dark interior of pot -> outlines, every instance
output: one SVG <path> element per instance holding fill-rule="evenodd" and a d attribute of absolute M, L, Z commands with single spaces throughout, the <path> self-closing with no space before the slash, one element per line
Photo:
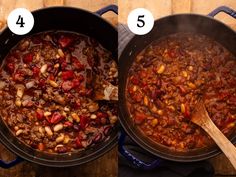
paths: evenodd
<path fill-rule="evenodd" d="M 218 42 L 235 55 L 236 55 L 236 33 L 224 24 L 209 17 L 199 15 L 189 14 L 184 15 L 175 15 L 166 17 L 156 21 L 154 27 L 151 32 L 146 35 L 142 36 L 135 36 L 127 45 L 123 51 L 119 59 L 119 74 L 119 84 L 119 105 L 120 121 L 123 127 L 131 138 L 142 147 L 148 151 L 155 155 L 166 159 L 175 161 L 188 162 L 197 161 L 209 158 L 214 156 L 220 153 L 220 151 L 215 144 L 210 147 L 199 149 L 194 150 L 186 152 L 178 152 L 172 151 L 167 147 L 157 143 L 153 142 L 146 137 L 133 125 L 132 121 L 129 117 L 129 115 L 126 104 L 125 91 L 126 87 L 126 83 L 128 72 L 136 55 L 144 49 L 148 45 L 153 41 L 165 36 L 181 32 L 189 32 L 202 34 L 207 36 Z M 235 143 L 236 141 L 236 136 L 231 136 L 231 141 Z"/>
<path fill-rule="evenodd" d="M 51 8 L 40 10 L 33 12 L 35 22 L 34 27 L 30 33 L 26 35 L 29 36 L 36 33 L 46 31 L 50 31 L 54 30 L 74 32 L 87 35 L 95 39 L 107 49 L 112 52 L 113 58 L 117 59 L 117 33 L 116 29 L 107 22 L 97 15 L 80 9 L 73 8 L 59 7 L 54 7 L 56 8 Z M 0 138 L 2 143 L 14 153 L 18 155 L 27 160 L 43 165 L 51 166 L 56 167 L 63 167 L 77 165 L 93 160 L 98 157 L 102 155 L 109 150 L 116 144 L 117 140 L 117 127 L 114 127 L 109 139 L 104 142 L 99 143 L 91 147 L 86 150 L 79 152 L 75 152 L 70 155 L 68 154 L 50 154 L 37 151 L 29 147 L 17 140 L 17 139 L 10 131 L 5 124 L 1 118 L 0 123 Z M 0 54 L 0 60 L 2 61 L 6 55 L 7 55 L 11 48 L 15 46 L 19 41 L 26 36 L 19 36 L 13 34 L 7 27 L 0 36 L 1 43 L 0 46 L 1 51 Z"/>

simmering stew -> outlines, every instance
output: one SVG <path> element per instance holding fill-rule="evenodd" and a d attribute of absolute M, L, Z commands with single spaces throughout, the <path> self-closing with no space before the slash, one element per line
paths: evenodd
<path fill-rule="evenodd" d="M 158 143 L 168 147 L 175 151 L 188 151 L 192 149 L 201 148 L 210 145 L 212 141 L 201 128 L 191 123 L 191 113 L 194 109 L 194 107 L 199 100 L 203 99 L 209 114 L 213 121 L 222 132 L 228 136 L 233 132 L 236 121 L 236 58 L 226 49 L 222 45 L 203 35 L 187 33 L 179 33 L 165 37 L 153 42 L 137 55 L 129 71 L 126 90 L 126 94 L 127 106 L 132 120 L 135 126 L 146 136 Z"/>
<path fill-rule="evenodd" d="M 58 31 L 60 32 L 50 32 L 40 33 L 24 39 L 17 44 L 9 53 L 3 62 L 0 72 L 0 114 L 3 120 L 12 131 L 14 135 L 26 144 L 38 150 L 53 153 L 60 153 L 71 152 L 77 150 L 82 150 L 97 143 L 107 140 L 117 120 L 117 103 L 106 101 L 97 101 L 92 98 L 94 93 L 93 86 L 94 76 L 96 75 L 117 86 L 117 67 L 116 63 L 112 58 L 111 53 L 105 49 L 95 40 L 89 37 L 79 34 Z"/>

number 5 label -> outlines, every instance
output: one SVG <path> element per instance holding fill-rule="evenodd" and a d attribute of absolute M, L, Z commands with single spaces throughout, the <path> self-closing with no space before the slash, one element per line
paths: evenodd
<path fill-rule="evenodd" d="M 138 8 L 136 9 L 135 9 L 129 13 L 127 22 L 128 24 L 129 29 L 135 34 L 139 35 L 143 35 L 146 34 L 152 30 L 154 23 L 154 19 L 151 13 L 151 12 L 146 9 L 142 8 Z"/>
<path fill-rule="evenodd" d="M 32 14 L 31 13 L 31 12 L 24 8 L 18 8 L 11 11 L 11 12 L 8 17 L 7 22 L 9 29 L 14 33 L 18 35 L 23 35 L 28 33 L 29 32 L 30 32 L 34 25 L 34 19 Z"/>

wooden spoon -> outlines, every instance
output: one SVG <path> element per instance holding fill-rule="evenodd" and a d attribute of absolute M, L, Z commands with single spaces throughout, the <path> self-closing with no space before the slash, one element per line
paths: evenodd
<path fill-rule="evenodd" d="M 93 99 L 98 100 L 107 100 L 118 101 L 118 87 L 113 85 L 110 83 L 102 79 L 100 81 L 96 80 L 94 85 L 95 91 L 95 98 Z"/>
<path fill-rule="evenodd" d="M 196 106 L 196 107 L 192 115 L 191 121 L 204 129 L 211 137 L 223 152 L 229 160 L 235 169 L 236 169 L 236 148 L 224 135 L 214 124 L 209 116 L 204 104 L 201 100 Z"/>

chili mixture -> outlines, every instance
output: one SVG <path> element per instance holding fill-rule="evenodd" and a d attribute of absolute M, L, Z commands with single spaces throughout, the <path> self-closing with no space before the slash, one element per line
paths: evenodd
<path fill-rule="evenodd" d="M 127 106 L 132 120 L 135 126 L 146 136 L 158 143 L 168 147 L 175 151 L 188 151 L 192 149 L 201 148 L 208 146 L 213 142 L 202 129 L 190 121 L 192 112 L 197 102 L 202 99 L 212 120 L 221 131 L 228 136 L 232 133 L 235 127 L 236 119 L 236 58 L 226 49 L 222 45 L 203 35 L 187 33 L 179 33 L 165 37 L 153 42 L 137 55 L 129 71 L 128 75 L 126 91 Z"/>
<path fill-rule="evenodd" d="M 9 53 L 6 57 L 2 65 L 0 72 L 0 114 L 3 120 L 12 131 L 17 138 L 26 144 L 38 150 L 53 153 L 62 153 L 71 152 L 77 150 L 82 150 L 97 143 L 106 141 L 109 137 L 117 120 L 117 103 L 108 101 L 98 101 L 94 100 L 94 92 L 93 87 L 94 76 L 98 76 L 110 83 L 117 86 L 117 66 L 110 52 L 105 49 L 95 40 L 84 35 L 73 33 L 59 31 L 41 33 L 28 37 L 20 41 Z"/>

